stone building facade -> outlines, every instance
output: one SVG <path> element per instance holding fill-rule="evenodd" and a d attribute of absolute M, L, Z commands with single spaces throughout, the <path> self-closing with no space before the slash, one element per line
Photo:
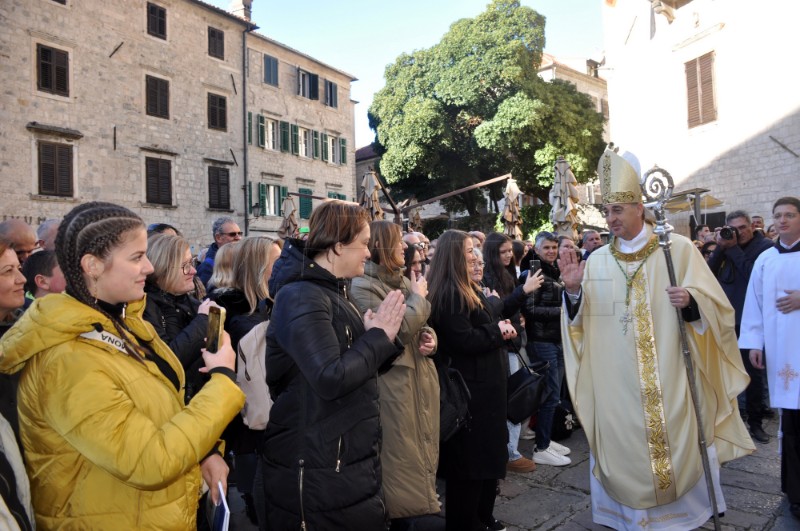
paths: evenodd
<path fill-rule="evenodd" d="M 772 202 L 782 195 L 800 195 L 800 98 L 796 86 L 796 74 L 784 54 L 800 46 L 796 22 L 800 16 L 800 3 L 773 0 L 759 2 L 706 0 L 606 1 L 603 9 L 606 56 L 605 72 L 609 89 L 611 138 L 617 145 L 638 155 L 644 172 L 656 163 L 670 172 L 676 182 L 675 192 L 696 188 L 706 189 L 725 204 L 703 212 L 718 215 L 701 221 L 715 224 L 725 213 L 740 209 L 771 219 Z M 673 224 L 684 234 L 689 234 L 689 212 L 672 215 Z"/>
<path fill-rule="evenodd" d="M 281 206 L 287 194 L 302 193 L 302 196 L 292 196 L 300 226 L 306 225 L 312 209 L 323 198 L 336 198 L 355 201 L 354 103 L 350 98 L 350 87 L 353 77 L 257 33 L 251 33 L 248 38 L 247 143 L 250 181 L 247 186 L 251 199 L 249 214 L 253 214 L 252 205 L 259 204 L 261 215 L 250 220 L 250 230 L 273 232 L 277 230 L 282 220 Z"/>
<path fill-rule="evenodd" d="M 35 227 L 41 220 L 60 217 L 79 203 L 102 199 L 127 206 L 142 216 L 146 223 L 167 222 L 179 227 L 197 250 L 211 241 L 211 222 L 224 214 L 236 219 L 244 229 L 275 231 L 280 220 L 268 215 L 254 220 L 252 207 L 267 190 L 261 184 L 278 185 L 279 193 L 296 192 L 303 181 L 316 195 L 327 197 L 327 190 L 351 198 L 354 164 L 346 153 L 342 161 L 340 145 L 350 150 L 354 129 L 352 104 L 348 96 L 352 77 L 254 33 L 255 24 L 199 0 L 133 0 L 111 3 L 100 0 L 7 0 L 0 3 L 0 72 L 4 80 L 0 95 L 0 116 L 4 122 L 0 138 L 0 218 L 22 217 Z M 304 172 L 297 165 L 312 166 L 291 153 L 293 127 L 289 127 L 289 152 L 263 153 L 258 147 L 252 122 L 265 114 L 340 139 L 337 163 Z M 323 102 L 297 96 L 297 84 L 291 69 L 300 68 L 337 83 L 338 109 L 332 113 Z M 281 61 L 278 73 L 284 83 L 265 89 L 262 54 L 267 52 Z"/>

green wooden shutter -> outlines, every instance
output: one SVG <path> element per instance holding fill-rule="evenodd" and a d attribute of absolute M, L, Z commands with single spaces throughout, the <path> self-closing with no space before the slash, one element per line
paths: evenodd
<path fill-rule="evenodd" d="M 299 154 L 299 140 L 298 136 L 299 130 L 298 125 L 294 124 L 291 124 L 291 150 L 292 154 L 297 155 Z"/>
<path fill-rule="evenodd" d="M 247 203 L 246 207 L 247 209 L 247 213 L 252 216 L 252 181 L 248 181 L 247 186 Z"/>
<path fill-rule="evenodd" d="M 280 148 L 282 152 L 288 152 L 290 149 L 290 139 L 289 122 L 280 121 L 280 132 L 281 136 L 280 143 Z"/>
<path fill-rule="evenodd" d="M 344 201 L 347 201 L 347 198 L 345 194 L 337 194 L 337 198 Z"/>
<path fill-rule="evenodd" d="M 265 147 L 265 135 L 266 137 L 265 128 L 265 116 L 258 114 L 258 147 Z"/>
<path fill-rule="evenodd" d="M 300 196 L 299 201 L 299 215 L 300 219 L 309 219 L 312 211 L 312 198 Z M 298 193 L 311 195 L 313 194 L 313 190 L 306 188 L 299 188 Z"/>
<path fill-rule="evenodd" d="M 252 122 L 253 118 L 252 114 L 253 113 L 248 111 L 247 116 L 247 143 L 252 146 Z"/>
<path fill-rule="evenodd" d="M 314 159 L 318 159 L 320 157 L 319 142 L 320 144 L 319 132 L 315 130 L 312 134 L 312 139 L 313 145 L 312 154 Z"/>
<path fill-rule="evenodd" d="M 280 199 L 278 207 L 278 215 L 283 215 L 283 206 L 284 200 L 288 195 L 288 187 L 282 186 L 281 186 L 279 190 L 280 194 Z"/>
<path fill-rule="evenodd" d="M 267 203 L 267 185 L 264 183 L 258 183 L 259 206 L 261 207 L 261 211 L 262 215 L 267 215 L 269 213 L 266 207 Z"/>
<path fill-rule="evenodd" d="M 346 164 L 347 162 L 347 142 L 345 138 L 341 138 L 339 139 L 340 149 L 340 164 Z"/>
<path fill-rule="evenodd" d="M 327 194 L 328 198 L 337 199 L 339 194 L 335 192 L 331 191 L 330 190 Z"/>
<path fill-rule="evenodd" d="M 321 157 L 322 161 L 328 161 L 329 157 L 328 148 L 328 135 L 322 132 L 321 137 L 321 150 L 322 154 Z"/>

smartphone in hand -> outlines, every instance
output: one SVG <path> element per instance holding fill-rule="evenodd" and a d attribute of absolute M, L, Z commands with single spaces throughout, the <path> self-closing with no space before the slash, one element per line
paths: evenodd
<path fill-rule="evenodd" d="M 212 306 L 209 308 L 208 319 L 208 327 L 206 339 L 206 348 L 210 353 L 217 353 L 221 345 L 222 337 L 224 329 L 224 324 L 226 313 L 225 309 L 217 306 Z"/>
<path fill-rule="evenodd" d="M 530 263 L 530 273 L 528 273 L 532 276 L 535 275 L 537 271 L 541 270 L 541 264 L 540 260 L 531 260 Z"/>

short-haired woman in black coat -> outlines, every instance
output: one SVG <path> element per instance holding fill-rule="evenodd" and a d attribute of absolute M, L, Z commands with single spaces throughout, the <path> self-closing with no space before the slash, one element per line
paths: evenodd
<path fill-rule="evenodd" d="M 312 212 L 308 241 L 287 239 L 270 281 L 270 292 L 275 300 L 267 337 L 266 379 L 274 399 L 262 452 L 269 529 L 347 529 L 351 531 L 373 531 L 385 528 L 387 518 L 381 488 L 380 450 L 381 438 L 377 378 L 380 366 L 387 365 L 404 350 L 402 344 L 395 341 L 406 308 L 399 290 L 389 293 L 377 310 L 368 310 L 363 317 L 348 296 L 351 278 L 364 274 L 364 264 L 369 258 L 370 227 L 366 211 L 357 204 L 334 200 L 324 202 Z"/>

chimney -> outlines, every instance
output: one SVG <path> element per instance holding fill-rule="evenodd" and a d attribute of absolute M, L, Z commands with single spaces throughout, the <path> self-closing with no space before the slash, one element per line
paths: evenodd
<path fill-rule="evenodd" d="M 251 19 L 251 12 L 252 0 L 232 0 L 229 10 L 233 14 L 248 21 L 252 20 Z"/>

